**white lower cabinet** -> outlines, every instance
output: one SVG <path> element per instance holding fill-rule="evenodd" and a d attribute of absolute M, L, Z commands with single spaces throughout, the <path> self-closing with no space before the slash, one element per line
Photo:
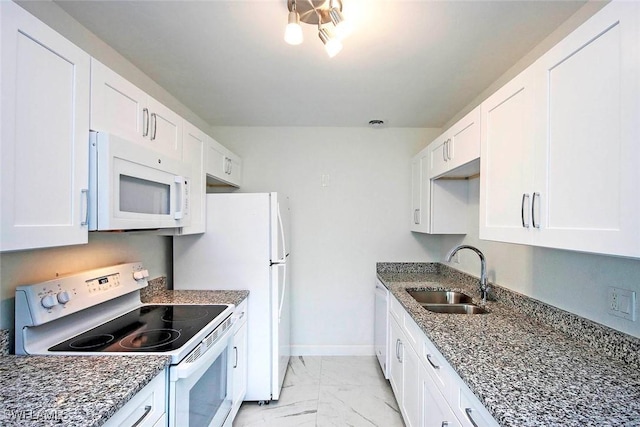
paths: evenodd
<path fill-rule="evenodd" d="M 390 381 L 404 420 L 406 425 L 410 427 L 420 426 L 421 405 L 420 398 L 420 378 L 418 374 L 420 370 L 420 364 L 418 360 L 418 356 L 409 344 L 409 342 L 395 318 L 391 317 L 390 324 L 390 329 L 391 345 L 393 346 L 390 361 Z"/>
<path fill-rule="evenodd" d="M 237 322 L 236 331 L 233 338 L 233 353 L 234 357 L 233 364 L 233 372 L 232 409 L 229 417 L 232 421 L 236 415 L 244 399 L 247 389 L 248 350 L 247 319 L 247 299 L 236 308 L 234 315 L 238 318 Z"/>
<path fill-rule="evenodd" d="M 108 427 L 153 427 L 166 425 L 166 392 L 167 388 L 166 377 L 166 371 L 163 371 L 150 382 L 108 420 L 103 426 Z"/>
<path fill-rule="evenodd" d="M 388 351 L 390 355 L 390 382 L 404 421 L 407 426 L 436 427 L 498 427 L 497 423 L 413 320 L 412 318 L 395 298 L 390 298 L 390 338 Z"/>

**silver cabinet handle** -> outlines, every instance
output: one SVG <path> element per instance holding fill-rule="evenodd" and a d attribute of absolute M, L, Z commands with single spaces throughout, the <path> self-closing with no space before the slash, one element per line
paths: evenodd
<path fill-rule="evenodd" d="M 473 426 L 474 427 L 478 427 L 477 423 L 474 420 L 472 416 L 472 408 L 465 408 L 465 412 L 467 417 Z"/>
<path fill-rule="evenodd" d="M 521 213 L 522 227 L 525 228 L 529 228 L 529 221 L 525 222 L 525 216 L 524 218 L 525 212 L 529 212 L 529 201 L 530 197 L 528 193 L 523 193 L 522 197 L 521 206 Z M 525 210 L 525 204 L 525 200 L 527 200 L 527 209 Z"/>
<path fill-rule="evenodd" d="M 436 364 L 433 362 L 430 354 L 427 354 L 427 359 L 431 366 L 435 369 L 440 369 L 440 366 Z"/>
<path fill-rule="evenodd" d="M 533 193 L 533 194 L 531 206 L 531 214 L 532 224 L 534 228 L 540 228 L 540 222 L 536 223 L 536 218 L 535 214 L 536 206 L 536 198 L 540 200 L 540 193 L 536 192 Z"/>
<path fill-rule="evenodd" d="M 80 226 L 84 226 L 88 225 L 88 215 L 89 217 L 88 208 L 88 189 L 81 189 L 82 202 L 81 209 L 84 209 L 84 215 L 80 214 L 84 219 L 82 220 Z"/>
<path fill-rule="evenodd" d="M 234 367 L 234 369 L 238 367 L 238 350 L 237 346 L 235 346 L 233 347 L 235 354 L 235 359 L 233 369 Z"/>
<path fill-rule="evenodd" d="M 396 341 L 395 352 L 396 358 L 399 362 L 400 361 L 399 352 L 399 345 L 400 341 L 398 338 Z"/>
<path fill-rule="evenodd" d="M 149 132 L 149 112 L 148 108 L 144 108 L 143 111 L 143 137 L 144 137 L 148 136 Z"/>
<path fill-rule="evenodd" d="M 152 126 L 152 133 L 150 138 L 151 140 L 155 140 L 157 135 L 157 117 L 156 113 L 151 113 L 151 118 L 153 123 Z"/>
<path fill-rule="evenodd" d="M 446 140 L 443 144 L 443 159 L 446 163 L 447 159 L 447 146 L 448 140 Z"/>
<path fill-rule="evenodd" d="M 450 160 L 452 159 L 451 152 L 452 142 L 451 138 L 448 138 L 446 146 L 447 148 L 446 153 L 447 151 L 447 156 L 448 160 Z"/>
<path fill-rule="evenodd" d="M 228 161 L 229 167 L 229 175 L 233 174 L 232 173 L 232 169 L 233 163 L 232 165 L 232 161 L 229 157 Z"/>
<path fill-rule="evenodd" d="M 420 210 L 419 208 L 414 210 L 414 224 L 420 224 Z"/>
<path fill-rule="evenodd" d="M 145 410 L 144 414 L 130 427 L 136 427 L 141 424 L 144 419 L 148 416 L 152 409 L 152 406 L 150 405 L 146 405 L 144 409 L 146 409 Z"/>
<path fill-rule="evenodd" d="M 402 342 L 402 341 L 399 340 L 399 346 L 400 350 L 399 355 L 400 355 L 399 360 L 400 363 L 403 363 L 403 357 L 404 349 L 403 351 L 404 346 Z"/>

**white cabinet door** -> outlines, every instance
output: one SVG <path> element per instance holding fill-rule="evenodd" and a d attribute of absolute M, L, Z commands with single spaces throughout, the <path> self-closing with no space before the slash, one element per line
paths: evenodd
<path fill-rule="evenodd" d="M 412 214 L 411 231 L 433 234 L 466 234 L 467 230 L 468 206 L 468 182 L 464 180 L 446 179 L 429 179 L 431 163 L 432 147 L 431 144 L 413 157 L 411 162 L 412 180 Z"/>
<path fill-rule="evenodd" d="M 209 139 L 206 157 L 206 175 L 212 180 L 210 185 L 217 185 L 225 187 L 231 186 L 235 187 L 239 187 L 241 183 L 242 161 L 240 157 L 236 155 L 213 139 Z"/>
<path fill-rule="evenodd" d="M 152 98 L 127 80 L 93 58 L 91 64 L 91 130 L 107 132 L 121 137 L 130 141 L 138 143 L 176 159 L 182 159 L 182 127 L 183 119 L 165 106 Z"/>
<path fill-rule="evenodd" d="M 442 176 L 451 177 L 466 177 L 474 175 L 478 173 L 478 163 L 473 161 L 480 159 L 480 139 L 481 135 L 480 126 L 480 107 L 477 107 L 466 115 L 450 128 L 445 133 L 430 144 L 430 169 L 429 178 L 437 178 Z"/>
<path fill-rule="evenodd" d="M 427 147 L 414 156 L 411 161 L 412 185 L 412 206 L 411 231 L 427 233 L 430 232 L 429 216 L 430 202 L 430 181 L 428 177 L 429 157 L 429 151 Z"/>
<path fill-rule="evenodd" d="M 393 315 L 390 315 L 389 326 L 390 337 L 389 340 L 389 349 L 390 353 L 389 360 L 389 380 L 398 404 L 401 405 L 403 388 L 403 367 L 401 361 L 401 350 L 403 335 L 397 320 Z M 391 314 L 393 313 L 390 309 Z"/>
<path fill-rule="evenodd" d="M 429 146 L 429 155 L 430 161 L 428 178 L 436 177 L 442 174 L 448 170 L 448 165 L 450 153 L 448 149 L 450 140 L 448 132 L 435 139 Z"/>
<path fill-rule="evenodd" d="M 189 165 L 190 175 L 189 213 L 190 219 L 190 225 L 186 227 L 181 227 L 179 234 L 182 235 L 204 233 L 206 226 L 206 205 L 205 201 L 206 185 L 206 180 L 204 168 L 204 159 L 205 147 L 207 143 L 208 136 L 194 126 L 185 121 L 183 124 L 183 161 Z"/>
<path fill-rule="evenodd" d="M 531 238 L 531 221 L 530 212 L 533 188 L 532 165 L 534 154 L 534 133 L 532 117 L 534 113 L 534 91 L 531 68 L 529 68 L 516 77 L 481 104 L 481 155 L 480 192 L 480 214 L 479 237 L 485 239 L 516 243 L 528 243 Z"/>
<path fill-rule="evenodd" d="M 233 338 L 233 353 L 234 357 L 233 364 L 233 397 L 232 401 L 233 403 L 232 416 L 235 416 L 246 394 L 247 388 L 248 352 L 247 317 L 247 304 L 245 300 L 236 310 L 233 316 L 237 316 L 240 324 Z"/>
<path fill-rule="evenodd" d="M 111 133 L 133 142 L 143 143 L 144 139 L 148 138 L 150 127 L 150 118 L 147 103 L 147 95 L 131 83 L 92 57 L 91 62 L 91 129 L 95 131 L 102 131 Z"/>
<path fill-rule="evenodd" d="M 638 185 L 640 181 L 640 100 L 640 38 L 637 2 L 612 2 L 548 52 L 534 65 L 538 84 L 537 131 L 536 147 L 535 194 L 532 224 L 537 228 L 533 243 L 537 245 L 625 256 L 640 256 L 640 231 Z"/>
<path fill-rule="evenodd" d="M 173 158 L 182 159 L 182 129 L 183 119 L 178 115 L 162 104 L 150 97 L 147 97 L 147 107 L 149 111 L 149 129 L 148 136 L 149 144 L 152 148 Z"/>
<path fill-rule="evenodd" d="M 2 57 L 2 130 L 0 170 L 2 204 L 0 250 L 14 250 L 88 243 L 87 212 L 90 63 L 90 56 L 12 2 L 0 2 L 1 11 Z"/>
<path fill-rule="evenodd" d="M 425 427 L 459 427 L 461 425 L 447 401 L 440 392 L 435 382 L 426 371 L 423 366 L 420 371 L 422 406 L 422 421 L 421 425 Z"/>
<path fill-rule="evenodd" d="M 390 325 L 390 337 L 392 353 L 390 357 L 390 377 L 389 379 L 405 423 L 409 427 L 416 427 L 420 425 L 421 405 L 419 369 L 420 365 L 418 357 L 413 349 L 412 349 L 396 319 L 391 316 Z"/>

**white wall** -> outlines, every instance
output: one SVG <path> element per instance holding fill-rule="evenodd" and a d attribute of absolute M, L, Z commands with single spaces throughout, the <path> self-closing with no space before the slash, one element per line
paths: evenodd
<path fill-rule="evenodd" d="M 18 285 L 36 283 L 47 280 L 55 279 L 56 275 L 63 275 L 125 262 L 142 261 L 149 271 L 151 279 L 161 276 L 172 277 L 171 261 L 172 257 L 171 246 L 171 237 L 137 234 L 113 233 L 89 233 L 89 244 L 35 250 L 0 253 L 0 286 L 2 302 L 2 319 L 0 319 L 0 329 L 14 329 L 14 305 L 15 289 Z"/>
<path fill-rule="evenodd" d="M 292 319 L 292 341 L 296 354 L 373 354 L 373 327 L 375 263 L 379 261 L 433 261 L 439 257 L 440 239 L 436 236 L 413 235 L 409 230 L 411 216 L 410 201 L 410 158 L 438 134 L 438 129 L 301 128 L 300 128 L 213 128 L 213 135 L 244 158 L 243 192 L 276 191 L 290 195 L 292 214 Z M 328 187 L 321 186 L 323 174 L 328 176 Z"/>
<path fill-rule="evenodd" d="M 441 256 L 443 260 L 448 250 L 461 243 L 477 246 L 486 256 L 490 280 L 515 291 L 634 336 L 640 337 L 640 310 L 636 310 L 637 321 L 633 322 L 607 314 L 607 290 L 609 286 L 633 290 L 640 296 L 640 260 L 619 258 L 606 256 L 486 241 L 479 241 L 479 179 L 470 180 L 469 199 L 470 203 L 469 232 L 468 236 L 448 236 L 442 239 Z M 465 271 L 479 277 L 480 265 L 477 255 L 469 251 L 460 251 L 460 264 L 450 264 L 454 268 Z"/>

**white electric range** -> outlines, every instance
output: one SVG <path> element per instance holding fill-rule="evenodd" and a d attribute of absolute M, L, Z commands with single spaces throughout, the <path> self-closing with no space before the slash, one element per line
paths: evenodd
<path fill-rule="evenodd" d="M 232 352 L 231 340 L 234 330 L 233 304 L 203 305 L 179 304 L 141 304 L 140 290 L 148 285 L 148 273 L 140 263 L 129 263 L 84 272 L 40 283 L 20 286 L 16 290 L 16 329 L 15 334 L 16 354 L 47 355 L 170 355 L 168 398 L 168 410 L 169 426 L 220 426 L 231 423 L 227 418 L 232 406 Z"/>

